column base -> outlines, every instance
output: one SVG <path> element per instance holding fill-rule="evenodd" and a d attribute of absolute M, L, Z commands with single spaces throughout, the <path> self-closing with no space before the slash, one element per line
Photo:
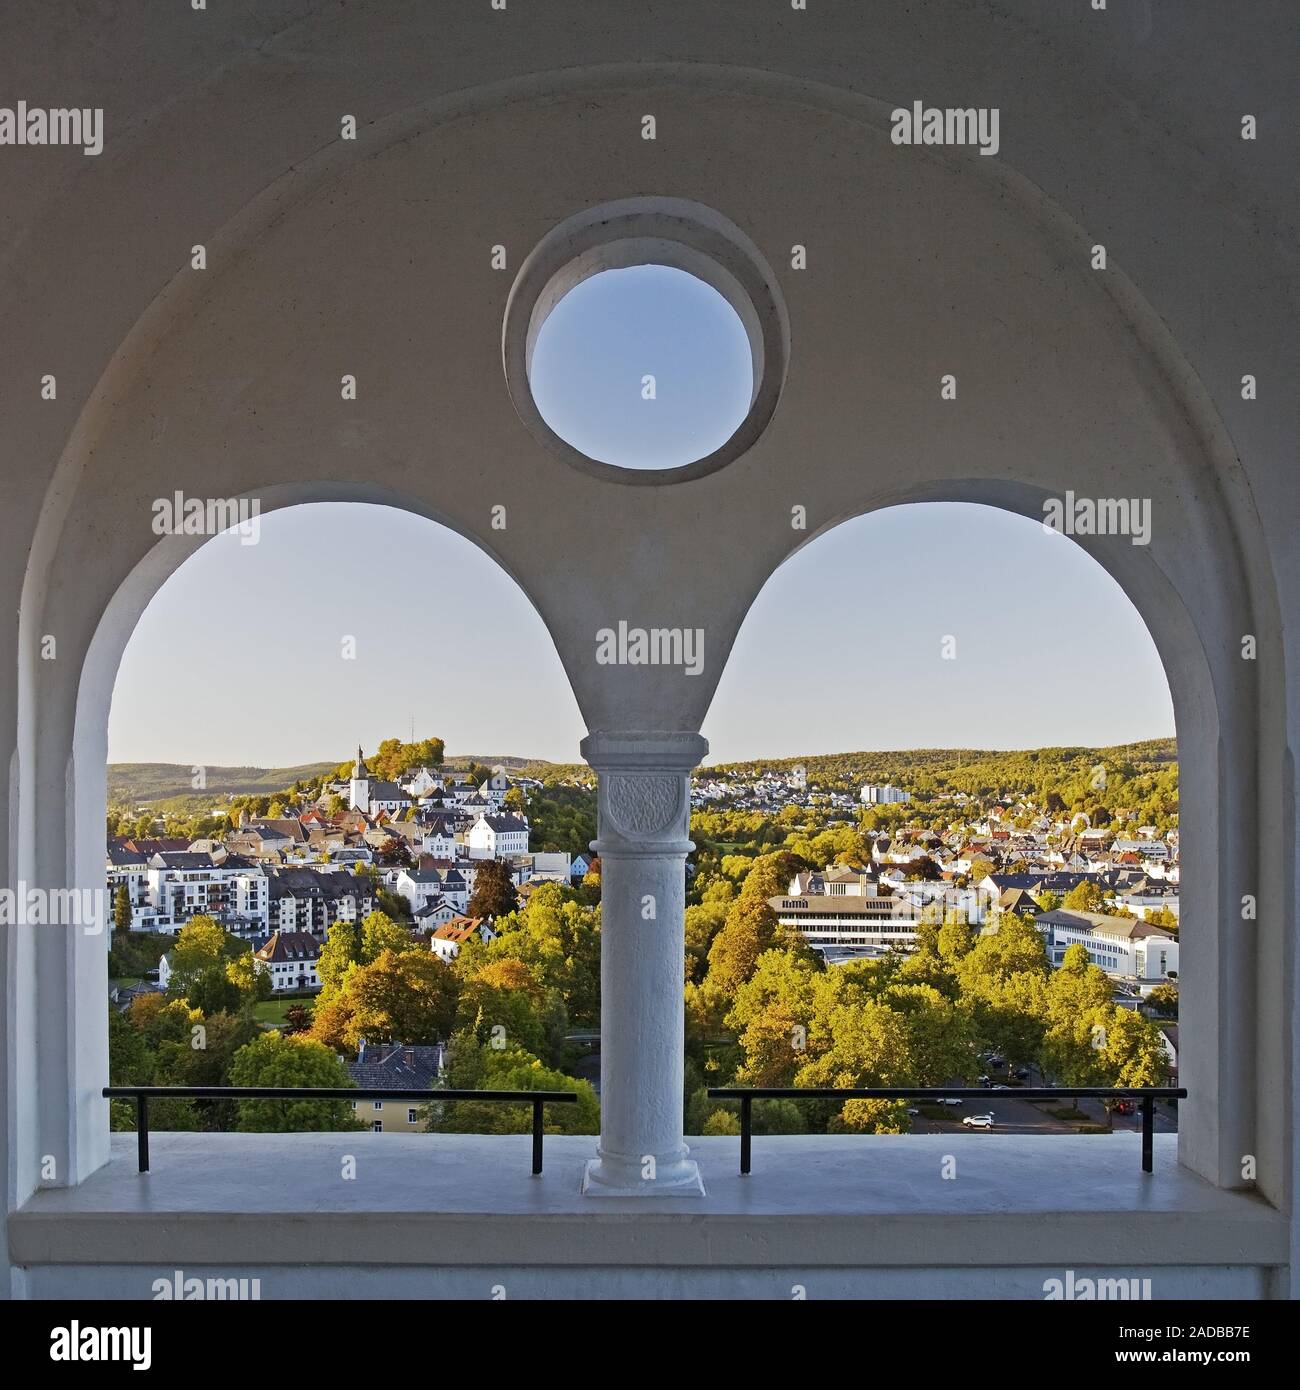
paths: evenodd
<path fill-rule="evenodd" d="M 624 1163 L 604 1156 L 588 1161 L 584 1173 L 581 1191 L 584 1196 L 630 1198 L 679 1197 L 701 1197 L 706 1195 L 698 1164 L 693 1160 L 684 1158 L 668 1165 L 659 1165 L 654 1179 L 643 1179 L 641 1163 Z"/>

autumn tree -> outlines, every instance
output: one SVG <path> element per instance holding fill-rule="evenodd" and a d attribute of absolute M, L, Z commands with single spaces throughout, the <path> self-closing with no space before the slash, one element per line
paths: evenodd
<path fill-rule="evenodd" d="M 344 1005 L 351 1013 L 344 1030 L 344 1042 L 353 1049 L 364 1039 L 430 1046 L 449 1037 L 455 1020 L 460 985 L 450 966 L 430 951 L 382 951 L 372 963 L 361 965 L 348 974 L 344 988 Z"/>
<path fill-rule="evenodd" d="M 785 849 L 760 856 L 753 863 L 745 877 L 739 893 L 728 909 L 724 925 L 716 934 L 709 949 L 709 980 L 725 994 L 732 995 L 752 973 L 760 955 L 782 937 L 776 915 L 767 900 L 787 891 L 790 879 L 799 861 Z"/>
<path fill-rule="evenodd" d="M 1105 896 L 1101 887 L 1093 879 L 1084 879 L 1066 894 L 1061 905 L 1067 910 L 1082 912 L 1105 913 L 1107 909 L 1105 903 Z"/>
<path fill-rule="evenodd" d="M 477 861 L 473 891 L 468 901 L 467 912 L 468 916 L 492 919 L 515 911 L 518 906 L 518 896 L 507 865 L 501 861 L 493 859 Z"/>

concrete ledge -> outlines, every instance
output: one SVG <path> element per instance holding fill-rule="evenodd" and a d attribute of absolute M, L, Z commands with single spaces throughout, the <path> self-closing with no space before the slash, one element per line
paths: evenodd
<path fill-rule="evenodd" d="M 42 1190 L 9 1219 L 11 1257 L 16 1265 L 244 1266 L 775 1267 L 997 1267 L 1272 1266 L 1287 1262 L 1284 1217 L 1252 1194 L 1220 1191 L 1176 1164 L 1176 1137 L 1156 1136 L 1156 1173 L 1141 1174 L 1137 1135 L 1037 1137 L 987 1135 L 757 1137 L 752 1176 L 738 1176 L 738 1139 L 690 1140 L 709 1189 L 706 1197 L 587 1200 L 579 1189 L 594 1137 L 548 1137 L 545 1175 L 529 1176 L 529 1137 L 354 1134 L 157 1134 L 152 1142 L 154 1172 L 136 1173 L 134 1135 L 114 1135 L 112 1161 L 77 1188 Z M 947 1155 L 956 1159 L 956 1177 L 940 1176 Z M 342 1177 L 347 1155 L 355 1156 L 355 1178 Z"/>

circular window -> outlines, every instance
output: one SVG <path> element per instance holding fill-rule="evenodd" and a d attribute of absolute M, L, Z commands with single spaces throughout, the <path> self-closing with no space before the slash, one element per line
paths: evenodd
<path fill-rule="evenodd" d="M 686 200 L 644 197 L 588 209 L 554 228 L 523 261 L 510 293 L 503 326 L 503 363 L 509 395 L 522 422 L 546 448 L 588 474 L 625 483 L 668 483 L 703 476 L 737 458 L 753 445 L 771 420 L 784 382 L 789 346 L 788 318 L 775 278 L 751 240 L 718 213 Z"/>
<path fill-rule="evenodd" d="M 746 419 L 754 397 L 754 373 L 750 339 L 738 314 L 716 289 L 685 271 L 661 264 L 600 271 L 569 290 L 550 310 L 536 336 L 529 365 L 529 385 L 541 417 L 556 435 L 591 460 L 624 468 L 663 470 L 689 465 L 719 450 Z"/>

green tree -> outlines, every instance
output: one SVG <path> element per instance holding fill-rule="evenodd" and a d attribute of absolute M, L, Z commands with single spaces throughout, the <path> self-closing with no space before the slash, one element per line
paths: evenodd
<path fill-rule="evenodd" d="M 360 959 L 361 964 L 369 964 L 375 961 L 386 951 L 398 954 L 417 949 L 417 945 L 407 928 L 382 911 L 374 911 L 365 918 L 361 926 Z"/>
<path fill-rule="evenodd" d="M 459 1033 L 451 1040 L 447 1055 L 447 1086 L 452 1089 L 548 1090 L 573 1092 L 578 1098 L 577 1103 L 544 1105 L 544 1126 L 546 1133 L 591 1134 L 599 1133 L 599 1102 L 590 1084 L 545 1066 L 538 1058 L 520 1047 L 495 1048 L 481 1043 L 471 1034 Z M 459 1102 L 438 1102 L 435 1097 L 427 1112 L 427 1128 L 432 1131 L 463 1133 L 522 1134 L 531 1130 L 532 1106 L 471 1101 Z"/>
<path fill-rule="evenodd" d="M 277 1031 L 267 1031 L 235 1052 L 230 1067 L 230 1084 L 237 1086 L 351 1088 L 353 1084 L 344 1065 L 326 1047 L 302 1034 L 285 1035 Z M 289 1100 L 239 1100 L 236 1128 L 244 1132 L 347 1131 L 365 1127 L 356 1118 L 348 1101 Z"/>
<path fill-rule="evenodd" d="M 113 918 L 114 926 L 117 931 L 124 933 L 129 930 L 132 919 L 132 910 L 128 890 L 126 884 L 120 884 L 116 890 L 114 897 Z"/>
<path fill-rule="evenodd" d="M 1169 983 L 1163 983 L 1153 988 L 1148 997 L 1148 1002 L 1162 1017 L 1173 1018 L 1178 1018 L 1178 991 L 1177 986 Z"/>
<path fill-rule="evenodd" d="M 708 979 L 725 994 L 732 995 L 751 975 L 761 954 L 784 937 L 768 899 L 786 892 L 791 878 L 800 861 L 788 851 L 781 850 L 759 856 L 753 863 L 745 877 L 739 893 L 729 907 L 723 927 L 715 935 L 709 950 Z"/>
<path fill-rule="evenodd" d="M 1108 910 L 1105 905 L 1105 896 L 1101 888 L 1094 880 L 1085 879 L 1068 892 L 1063 899 L 1062 906 L 1068 910 L 1083 912 L 1104 913 Z"/>
<path fill-rule="evenodd" d="M 358 922 L 336 921 L 328 930 L 325 943 L 321 947 L 317 962 L 317 974 L 323 985 L 318 1000 L 326 1002 L 342 989 L 346 974 L 362 961 L 362 927 Z"/>

